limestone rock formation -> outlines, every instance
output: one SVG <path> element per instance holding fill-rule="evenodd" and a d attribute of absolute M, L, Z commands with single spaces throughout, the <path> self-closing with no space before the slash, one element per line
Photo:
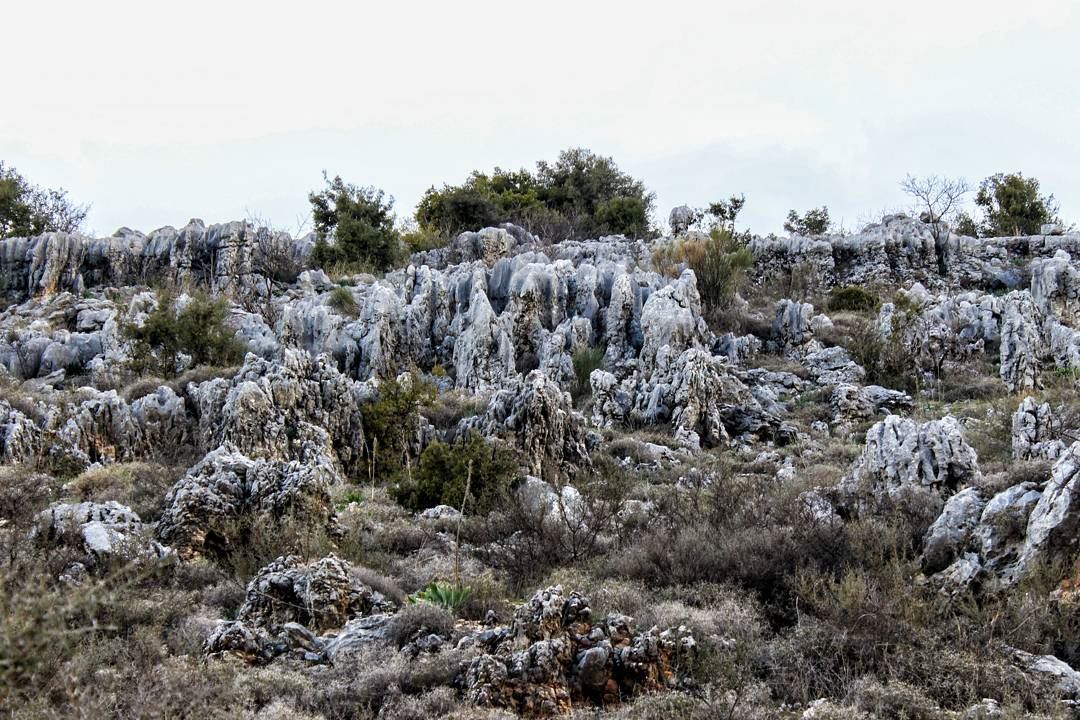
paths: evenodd
<path fill-rule="evenodd" d="M 183 559 L 225 551 L 237 540 L 236 533 L 243 532 L 243 523 L 273 523 L 287 516 L 302 519 L 316 527 L 320 525 L 332 529 L 335 515 L 330 498 L 330 488 L 343 482 L 330 457 L 315 454 L 296 460 L 285 461 L 249 458 L 230 445 L 223 445 L 209 453 L 172 487 L 165 499 L 165 509 L 156 529 L 157 539 L 175 548 Z"/>
<path fill-rule="evenodd" d="M 169 551 L 149 538 L 149 529 L 135 512 L 129 508 L 114 501 L 103 503 L 88 502 L 55 504 L 37 516 L 33 529 L 34 537 L 46 542 L 67 542 L 69 532 L 79 535 L 79 542 L 90 563 L 106 562 L 114 558 L 162 558 Z"/>
<path fill-rule="evenodd" d="M 317 633 L 342 629 L 351 618 L 393 609 L 393 603 L 382 595 L 359 581 L 349 563 L 331 555 L 311 563 L 305 563 L 296 556 L 280 556 L 260 570 L 248 584 L 246 598 L 237 615 L 238 620 L 273 634 L 281 634 L 289 623 L 297 623 Z"/>
<path fill-rule="evenodd" d="M 1080 539 L 1080 442 L 1076 442 L 1057 460 L 1052 469 L 1051 475 L 1028 519 L 1025 542 L 1017 562 L 1016 575 L 1022 576 L 1028 573 L 1038 561 L 1054 557 L 1061 558 L 1074 556 Z"/>
<path fill-rule="evenodd" d="M 520 383 L 511 384 L 492 395 L 485 413 L 472 421 L 466 421 L 466 427 L 477 427 L 486 435 L 496 435 L 505 430 L 513 433 L 513 442 L 521 449 L 529 472 L 539 476 L 547 462 L 570 467 L 582 467 L 590 464 L 584 417 L 573 409 L 569 393 L 564 392 L 540 370 L 534 370 Z"/>
<path fill-rule="evenodd" d="M 1033 397 L 1028 396 L 1022 402 L 1012 417 L 1012 452 L 1014 459 L 1021 460 L 1039 459 L 1054 460 L 1065 451 L 1065 443 L 1056 437 L 1057 433 L 1052 409 L 1048 403 L 1037 404 Z"/>
<path fill-rule="evenodd" d="M 660 631 L 657 627 L 640 633 L 628 616 L 613 614 L 599 620 L 593 619 L 587 598 L 574 592 L 567 596 L 559 585 L 538 592 L 515 612 L 513 625 L 505 632 L 487 632 L 485 652 L 471 661 L 463 677 L 466 699 L 478 705 L 511 710 L 522 715 L 546 717 L 565 713 L 576 707 L 590 705 L 614 705 L 631 696 L 668 689 L 677 681 L 675 670 L 677 660 L 693 652 L 696 642 L 684 628 Z"/>
<path fill-rule="evenodd" d="M 1028 291 L 1014 291 L 1005 298 L 1000 341 L 1000 376 L 1010 391 L 1028 390 L 1041 387 L 1039 376 L 1040 370 L 1039 363 L 1042 344 L 1040 328 L 1040 311 Z"/>
<path fill-rule="evenodd" d="M 909 410 L 913 407 L 913 399 L 906 393 L 885 388 L 877 385 L 859 386 L 845 383 L 834 386 L 830 401 L 830 406 L 832 413 L 832 424 L 837 425 L 846 425 L 853 422 L 871 419 L 883 414 L 890 415 Z"/>
<path fill-rule="evenodd" d="M 941 496 L 971 485 L 981 478 L 976 451 L 966 442 L 958 421 L 951 416 L 923 423 L 890 414 L 867 431 L 864 451 L 856 461 L 851 472 L 841 483 L 843 491 L 856 495 L 896 498 L 911 490 L 925 490 Z"/>

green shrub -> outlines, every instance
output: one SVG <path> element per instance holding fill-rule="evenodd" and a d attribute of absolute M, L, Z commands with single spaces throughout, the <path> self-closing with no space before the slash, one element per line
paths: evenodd
<path fill-rule="evenodd" d="M 1053 195 L 1041 195 L 1039 181 L 1035 178 L 1026 178 L 1020 173 L 1003 174 L 999 173 L 983 180 L 980 184 L 975 203 L 983 210 L 984 221 L 979 231 L 983 237 L 1039 234 L 1042 224 L 1058 221 L 1057 215 L 1058 207 Z"/>
<path fill-rule="evenodd" d="M 820 208 L 814 208 L 809 210 L 801 217 L 794 209 L 790 210 L 784 225 L 784 231 L 805 236 L 814 236 L 828 233 L 832 225 L 828 209 L 825 205 Z"/>
<path fill-rule="evenodd" d="M 437 397 L 434 386 L 416 374 L 400 379 L 390 379 L 380 382 L 378 399 L 363 408 L 363 421 L 365 448 L 371 474 L 390 481 L 395 480 L 403 469 L 415 465 L 415 430 L 418 424 L 420 408 L 434 402 Z"/>
<path fill-rule="evenodd" d="M 430 604 L 454 614 L 472 596 L 472 588 L 465 585 L 432 581 L 428 586 L 414 595 L 409 597 L 409 602 L 414 605 Z M 422 617 L 434 615 L 437 623 L 439 617 L 433 613 L 424 611 Z M 438 632 L 433 629 L 428 632 Z"/>
<path fill-rule="evenodd" d="M 0 238 L 17 236 L 28 237 L 47 232 L 77 232 L 89 211 L 89 205 L 78 206 L 71 202 L 63 189 L 49 189 L 38 187 L 27 180 L 13 167 L 6 167 L 0 161 Z"/>
<path fill-rule="evenodd" d="M 406 508 L 416 511 L 444 504 L 460 509 L 463 505 L 466 513 L 487 514 L 507 491 L 514 473 L 515 465 L 511 453 L 487 442 L 482 436 L 474 432 L 452 444 L 436 441 L 423 450 L 411 481 L 407 479 L 399 483 L 394 492 L 395 498 Z"/>
<path fill-rule="evenodd" d="M 326 305 L 345 315 L 356 316 L 358 312 L 358 306 L 354 297 L 348 288 L 339 286 L 332 290 L 326 300 Z"/>
<path fill-rule="evenodd" d="M 373 187 L 361 187 L 344 182 L 339 175 L 331 179 L 324 173 L 327 186 L 323 191 L 309 194 L 315 232 L 319 238 L 311 254 L 311 263 L 317 267 L 356 267 L 387 270 L 403 257 L 403 251 L 400 235 L 394 225 L 393 198 L 385 195 L 383 191 Z"/>
<path fill-rule="evenodd" d="M 736 295 L 745 283 L 747 272 L 753 265 L 753 255 L 740 238 L 729 229 L 718 225 L 714 227 L 707 238 L 699 236 L 683 239 L 664 246 L 654 252 L 653 263 L 656 270 L 671 277 L 677 277 L 682 268 L 688 267 L 694 271 L 705 314 L 710 322 L 723 323 L 724 315 L 731 310 Z"/>
<path fill-rule="evenodd" d="M 225 366 L 236 365 L 243 357 L 245 348 L 225 322 L 230 308 L 224 299 L 211 297 L 203 293 L 196 293 L 180 310 L 174 297 L 169 292 L 159 296 L 157 308 L 147 317 L 143 325 L 127 324 L 123 331 L 132 343 L 132 370 L 139 374 L 151 372 L 165 378 L 174 378 L 181 368 L 181 355 L 191 356 L 191 367 L 208 365 Z"/>
<path fill-rule="evenodd" d="M 828 309 L 833 312 L 847 311 L 858 312 L 875 312 L 880 305 L 880 300 L 872 293 L 858 286 L 845 286 L 834 288 L 830 292 L 828 300 Z"/>
<path fill-rule="evenodd" d="M 408 598 L 408 602 L 391 620 L 386 637 L 399 649 L 408 643 L 430 634 L 435 634 L 444 637 L 449 637 L 453 631 L 454 623 L 453 607 L 426 597 L 425 594 L 437 594 L 441 589 L 453 587 L 432 582 L 424 591 Z"/>

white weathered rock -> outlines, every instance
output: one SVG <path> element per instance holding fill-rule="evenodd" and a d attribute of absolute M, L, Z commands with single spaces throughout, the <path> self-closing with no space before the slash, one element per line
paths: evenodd
<path fill-rule="evenodd" d="M 522 451 L 526 466 L 533 474 L 540 475 L 544 466 L 550 463 L 568 468 L 582 467 L 590 464 L 584 417 L 573 408 L 569 393 L 564 392 L 541 371 L 535 369 L 520 383 L 508 385 L 492 395 L 484 415 L 465 421 L 465 427 L 480 429 L 484 435 L 495 435 L 505 430 L 513 433 L 513 441 Z"/>
<path fill-rule="evenodd" d="M 1076 442 L 1054 463 L 1049 480 L 1028 519 L 1025 542 L 1017 561 L 1015 575 L 1020 578 L 1025 575 L 1041 560 L 1048 560 L 1055 557 L 1073 557 L 1080 542 L 1080 452 L 1080 442 Z"/>
<path fill-rule="evenodd" d="M 1041 386 L 1039 378 L 1039 358 L 1042 344 L 1040 333 L 1040 320 L 1041 314 L 1030 293 L 1023 291 L 1013 291 L 1005 298 L 1000 341 L 1000 376 L 1011 392 L 1034 389 Z"/>
<path fill-rule="evenodd" d="M 959 490 L 978 481 L 981 477 L 976 452 L 965 440 L 958 421 L 951 416 L 923 423 L 891 415 L 876 424 L 867 432 L 864 451 L 854 464 L 852 471 L 840 484 L 849 493 L 868 493 L 872 496 L 894 498 L 911 489 L 923 489 L 941 495 Z"/>
<path fill-rule="evenodd" d="M 61 540 L 73 531 L 81 536 L 82 549 L 92 561 L 99 562 L 118 557 L 131 559 L 140 557 L 159 558 L 168 554 L 168 550 L 150 539 L 146 528 L 138 515 L 128 507 L 114 501 L 102 503 L 86 502 L 53 505 L 37 515 L 33 531 L 35 537 L 52 542 Z"/>
<path fill-rule="evenodd" d="M 1049 402 L 1038 405 L 1033 397 L 1028 396 L 1022 402 L 1012 417 L 1012 450 L 1013 458 L 1018 460 L 1041 459 L 1054 460 L 1065 451 L 1065 443 L 1056 437 L 1058 431 Z"/>
<path fill-rule="evenodd" d="M 288 517 L 311 525 L 333 528 L 335 515 L 329 491 L 343 482 L 331 459 L 324 455 L 310 454 L 291 461 L 252 459 L 240 453 L 233 446 L 223 445 L 209 453 L 170 489 L 165 499 L 165 508 L 156 529 L 157 536 L 163 543 L 174 547 L 184 559 L 227 550 L 236 539 L 233 535 L 243 520 L 272 524 Z"/>
<path fill-rule="evenodd" d="M 960 491 L 947 500 L 941 514 L 928 530 L 923 541 L 922 567 L 926 573 L 934 573 L 944 569 L 954 561 L 966 548 L 973 532 L 982 515 L 986 502 L 978 488 L 970 487 Z"/>

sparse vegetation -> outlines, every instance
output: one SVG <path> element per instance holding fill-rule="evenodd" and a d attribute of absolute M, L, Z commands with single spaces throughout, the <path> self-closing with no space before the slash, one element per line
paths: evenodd
<path fill-rule="evenodd" d="M 138 374 L 153 373 L 163 378 L 173 378 L 188 368 L 235 365 L 243 356 L 244 346 L 236 339 L 234 331 L 227 326 L 228 305 L 224 300 L 199 292 L 182 300 L 169 292 L 159 293 L 157 308 L 139 325 L 131 323 L 124 326 L 124 333 L 132 344 L 132 370 Z"/>

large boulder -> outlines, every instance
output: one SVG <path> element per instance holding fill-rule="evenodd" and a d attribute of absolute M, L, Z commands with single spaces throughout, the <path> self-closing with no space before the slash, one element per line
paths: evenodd
<path fill-rule="evenodd" d="M 342 483 L 342 479 L 332 460 L 324 455 L 314 454 L 288 461 L 249 458 L 232 446 L 224 445 L 209 453 L 170 489 L 165 499 L 165 508 L 156 529 L 158 539 L 176 549 L 182 558 L 189 559 L 208 553 L 224 553 L 239 540 L 245 524 L 263 523 L 272 524 L 287 517 L 317 527 L 334 528 L 335 514 L 330 497 L 331 488 Z"/>
<path fill-rule="evenodd" d="M 913 490 L 926 491 L 941 498 L 981 480 L 976 451 L 966 442 L 958 420 L 950 416 L 922 423 L 890 414 L 866 433 L 864 450 L 840 485 L 844 491 L 858 497 L 881 499 L 887 498 L 896 499 Z"/>
<path fill-rule="evenodd" d="M 351 565 L 338 557 L 332 555 L 307 564 L 295 555 L 279 557 L 261 569 L 248 584 L 246 598 L 237 615 L 238 620 L 274 634 L 280 634 L 288 623 L 298 623 L 317 633 L 342 629 L 352 618 L 393 609 L 393 603 L 360 581 Z"/>

